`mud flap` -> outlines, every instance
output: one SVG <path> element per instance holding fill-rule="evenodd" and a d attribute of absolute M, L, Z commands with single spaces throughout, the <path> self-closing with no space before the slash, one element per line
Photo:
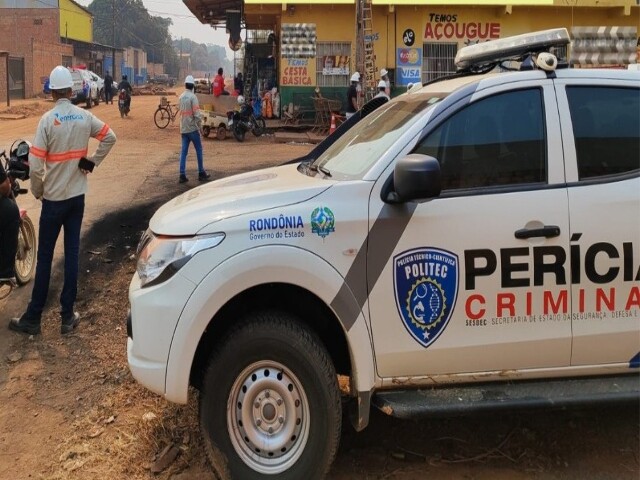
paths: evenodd
<path fill-rule="evenodd" d="M 369 422 L 371 400 L 372 396 L 372 392 L 368 391 L 357 392 L 357 396 L 349 402 L 349 418 L 354 429 L 359 432 L 366 428 Z"/>

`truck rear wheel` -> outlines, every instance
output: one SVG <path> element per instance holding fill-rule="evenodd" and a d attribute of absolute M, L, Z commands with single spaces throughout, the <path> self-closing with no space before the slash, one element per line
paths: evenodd
<path fill-rule="evenodd" d="M 324 478 L 334 458 L 338 446 L 341 427 L 341 403 L 335 370 L 326 350 L 314 333 L 298 323 L 290 316 L 275 311 L 258 315 L 231 332 L 212 355 L 204 380 L 200 401 L 200 422 L 209 460 L 222 478 L 243 479 L 256 479 L 307 480 Z"/>

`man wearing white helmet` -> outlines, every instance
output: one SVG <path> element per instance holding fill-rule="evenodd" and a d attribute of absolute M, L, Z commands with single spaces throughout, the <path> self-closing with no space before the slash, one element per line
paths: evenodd
<path fill-rule="evenodd" d="M 181 118 L 180 127 L 182 140 L 182 144 L 179 168 L 179 183 L 189 182 L 186 176 L 186 159 L 190 142 L 193 143 L 196 152 L 198 168 L 198 179 L 201 181 L 206 181 L 212 176 L 204 170 L 202 147 L 200 132 L 202 121 L 198 99 L 193 91 L 195 82 L 192 75 L 188 75 L 185 79 L 185 90 L 179 98 L 179 106 Z"/>
<path fill-rule="evenodd" d="M 384 68 L 382 68 L 380 72 L 381 78 L 381 80 L 385 82 L 385 92 L 388 98 L 390 99 L 391 90 L 390 89 L 390 81 L 388 75 L 388 71 Z"/>
<path fill-rule="evenodd" d="M 384 80 L 380 80 L 378 84 L 378 92 L 375 96 L 374 98 L 384 97 L 388 100 L 390 100 L 389 96 L 386 92 L 386 84 Z"/>
<path fill-rule="evenodd" d="M 26 334 L 35 335 L 41 332 L 41 317 L 47 300 L 54 250 L 60 231 L 64 228 L 64 282 L 60 298 L 61 334 L 71 333 L 79 324 L 79 314 L 74 311 L 78 278 L 80 233 L 88 184 L 87 175 L 101 163 L 116 142 L 116 137 L 110 127 L 90 113 L 70 103 L 73 82 L 70 71 L 66 67 L 56 66 L 50 74 L 50 86 L 55 104 L 54 108 L 43 115 L 38 125 L 34 140 L 29 152 L 31 191 L 35 197 L 42 200 L 42 209 L 40 218 L 36 272 L 31 299 L 25 312 L 20 318 L 11 319 L 9 329 Z M 100 142 L 94 154 L 88 155 L 89 138 L 95 138 Z"/>
<path fill-rule="evenodd" d="M 360 75 L 357 71 L 351 77 L 351 83 L 348 89 L 347 96 L 347 101 L 346 118 L 348 119 L 356 113 L 358 109 L 358 85 L 360 81 Z"/>

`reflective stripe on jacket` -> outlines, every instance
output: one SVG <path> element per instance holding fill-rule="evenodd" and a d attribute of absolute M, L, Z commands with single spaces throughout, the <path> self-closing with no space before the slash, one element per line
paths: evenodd
<path fill-rule="evenodd" d="M 78 168 L 79 160 L 84 157 L 99 165 L 114 145 L 117 138 L 108 125 L 98 119 L 91 113 L 73 105 L 68 99 L 60 99 L 56 103 L 55 107 L 43 115 L 38 125 L 35 137 L 29 154 L 31 185 L 31 190 L 36 199 L 41 197 L 53 201 L 65 200 L 87 193 L 87 177 Z M 93 156 L 88 156 L 88 144 L 91 137 L 95 138 L 101 142 Z"/>
<path fill-rule="evenodd" d="M 179 106 L 181 119 L 180 124 L 180 133 L 191 133 L 200 129 L 201 121 L 201 114 L 198 100 L 195 94 L 190 90 L 185 90 L 179 98 Z"/>

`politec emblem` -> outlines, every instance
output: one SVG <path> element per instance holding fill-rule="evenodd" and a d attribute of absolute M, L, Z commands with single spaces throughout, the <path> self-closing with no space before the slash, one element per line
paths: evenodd
<path fill-rule="evenodd" d="M 404 325 L 413 338 L 426 348 L 437 339 L 447 326 L 454 310 L 458 291 L 459 272 L 457 255 L 442 249 L 422 247 L 401 253 L 394 258 L 394 284 L 396 304 Z"/>
<path fill-rule="evenodd" d="M 312 233 L 316 233 L 323 239 L 331 233 L 335 231 L 335 218 L 333 212 L 327 207 L 319 207 L 314 209 L 311 215 L 311 221 Z"/>

